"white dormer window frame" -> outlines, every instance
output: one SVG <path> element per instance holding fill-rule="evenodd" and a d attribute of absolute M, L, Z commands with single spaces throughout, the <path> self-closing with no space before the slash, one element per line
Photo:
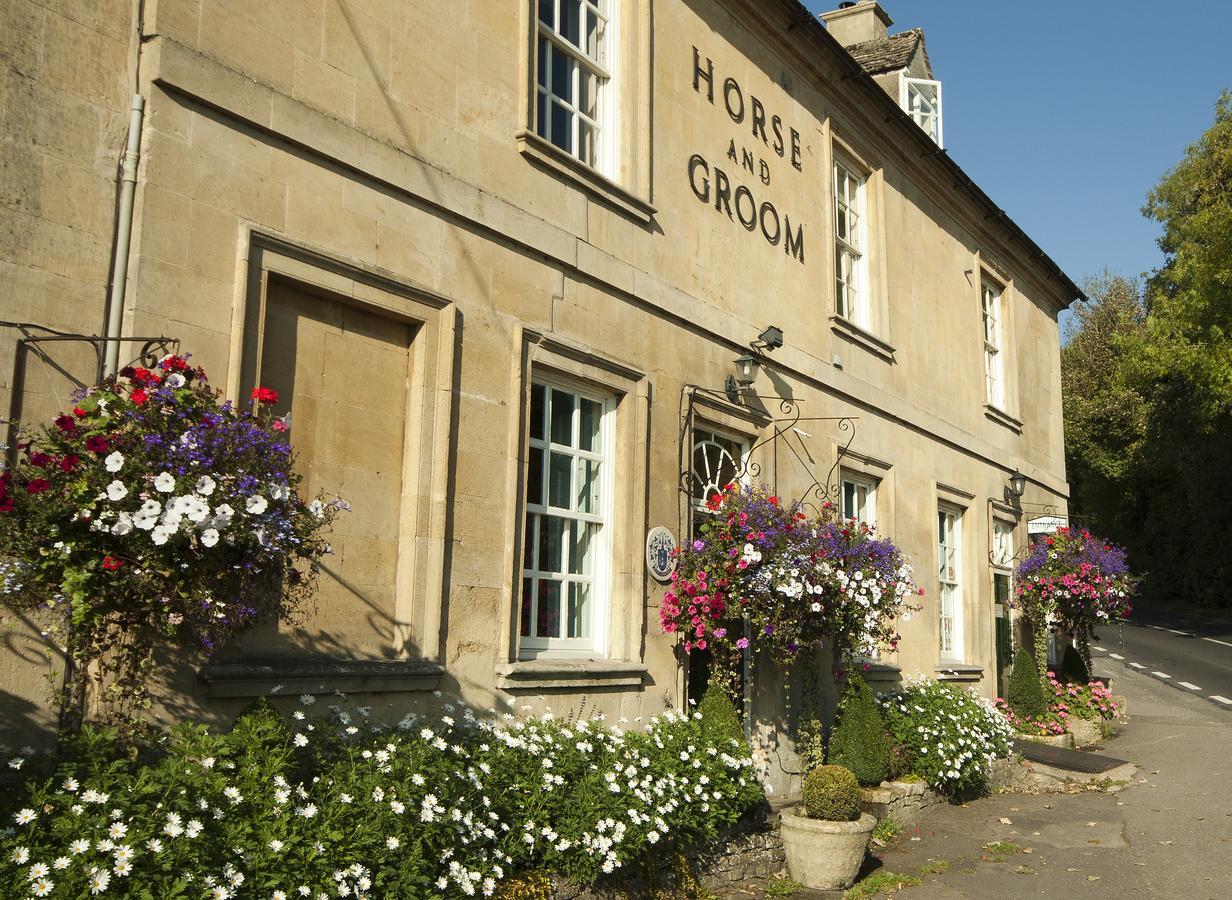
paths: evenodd
<path fill-rule="evenodd" d="M 900 106 L 939 147 L 943 147 L 942 87 L 940 81 L 928 79 L 914 78 L 903 74 L 900 79 Z"/>

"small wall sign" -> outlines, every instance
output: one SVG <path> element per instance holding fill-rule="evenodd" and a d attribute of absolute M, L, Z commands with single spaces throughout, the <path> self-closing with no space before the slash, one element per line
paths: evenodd
<path fill-rule="evenodd" d="M 657 581 L 664 582 L 669 581 L 676 568 L 676 560 L 673 552 L 677 546 L 675 537 L 666 526 L 659 525 L 651 528 L 648 533 L 646 541 L 646 559 L 648 568 L 651 574 Z"/>

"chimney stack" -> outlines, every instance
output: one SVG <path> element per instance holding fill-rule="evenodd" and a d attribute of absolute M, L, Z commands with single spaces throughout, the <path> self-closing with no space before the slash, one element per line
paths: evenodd
<path fill-rule="evenodd" d="M 860 2 L 841 2 L 838 9 L 819 14 L 832 35 L 842 46 L 847 47 L 864 42 L 886 38 L 888 28 L 893 21 L 876 0 L 860 0 Z"/>

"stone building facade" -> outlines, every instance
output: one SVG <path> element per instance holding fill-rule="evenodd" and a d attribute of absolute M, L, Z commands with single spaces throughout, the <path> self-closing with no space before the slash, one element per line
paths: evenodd
<path fill-rule="evenodd" d="M 939 148 L 940 92 L 922 42 L 887 34 L 888 15 L 871 0 L 828 14 L 830 29 L 793 0 L 462 0 L 443 8 L 426 0 L 154 0 L 102 4 L 11 0 L 1 12 L 0 318 L 75 333 L 102 333 L 114 242 L 116 175 L 132 93 L 145 102 L 124 302 L 122 334 L 172 336 L 236 399 L 257 382 L 278 387 L 310 485 L 349 500 L 315 614 L 301 628 L 270 627 L 222 653 L 207 670 L 176 666 L 164 694 L 168 714 L 225 718 L 255 694 L 345 691 L 389 716 L 433 702 L 432 689 L 484 706 L 537 703 L 631 717 L 685 702 L 685 670 L 656 621 L 663 586 L 648 571 L 645 538 L 654 525 L 687 535 L 698 495 L 749 461 L 785 497 L 829 495 L 894 538 L 913 559 L 927 607 L 902 626 L 902 648 L 877 660 L 876 675 L 937 674 L 996 692 L 995 597 L 1027 509 L 1065 504 L 1057 315 L 1079 290 Z M 55 409 L 69 384 L 50 364 L 13 348 L 25 332 L 5 326 L 0 358 L 0 403 L 32 419 Z M 37 640 L 18 622 L 0 672 L 15 718 L 43 704 Z M 93 375 L 89 345 L 40 345 L 65 371 Z M 728 394 L 725 385 L 745 353 L 761 362 L 755 381 Z M 1011 472 L 1027 477 L 1020 510 L 1005 501 Z M 748 349 L 770 325 L 782 329 L 782 347 Z"/>

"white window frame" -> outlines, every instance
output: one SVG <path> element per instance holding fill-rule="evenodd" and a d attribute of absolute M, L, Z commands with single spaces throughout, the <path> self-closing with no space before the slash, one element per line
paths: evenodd
<path fill-rule="evenodd" d="M 524 659 L 541 656 L 576 657 L 601 655 L 606 652 L 611 598 L 615 427 L 616 397 L 602 395 L 568 380 L 536 374 L 532 377 L 532 392 L 537 385 L 545 388 L 543 438 L 535 438 L 530 420 L 533 401 L 528 408 L 527 460 L 523 473 L 523 503 L 522 516 L 525 545 L 521 562 L 515 626 L 518 637 L 518 656 Z M 542 528 L 531 528 L 531 515 L 557 517 L 572 522 L 586 522 L 601 525 L 594 549 L 594 566 L 591 574 L 570 573 L 570 540 L 564 540 L 561 550 L 561 572 L 539 569 L 539 541 Z M 597 403 L 601 410 L 599 428 L 600 450 L 595 452 L 552 442 L 550 400 L 553 389 Z M 535 634 L 538 623 L 538 584 L 542 580 L 558 581 L 562 584 L 559 615 L 561 635 L 568 633 L 568 584 L 587 583 L 591 589 L 590 634 L 582 637 L 546 637 Z M 567 453 L 574 461 L 570 468 L 570 505 L 577 505 L 578 460 L 596 461 L 600 463 L 598 512 L 588 513 L 550 505 L 550 453 Z M 533 457 L 532 448 L 542 451 L 542 503 L 530 503 L 528 491 L 529 466 Z M 522 609 L 526 599 L 526 582 L 530 579 L 530 634 L 522 634 Z M 571 441 L 578 444 L 580 405 L 575 402 L 571 425 Z M 533 565 L 527 567 L 527 556 Z"/>
<path fill-rule="evenodd" d="M 916 78 L 903 75 L 900 81 L 900 106 L 939 147 L 943 147 L 942 86 L 940 81 L 928 79 Z M 928 90 L 935 90 L 935 98 L 928 97 Z"/>
<path fill-rule="evenodd" d="M 876 498 L 878 486 L 878 480 L 870 477 L 843 470 L 840 479 L 840 514 L 845 519 L 855 519 L 866 524 L 870 527 L 875 527 L 877 522 L 877 509 Z M 848 486 L 857 502 L 861 491 L 864 491 L 864 515 L 853 514 L 848 505 Z"/>
<path fill-rule="evenodd" d="M 963 511 L 959 508 L 939 503 L 937 510 L 937 559 L 939 648 L 941 661 L 962 662 L 964 658 L 964 615 L 962 565 L 962 527 Z M 949 625 L 947 642 L 947 620 Z"/>
<path fill-rule="evenodd" d="M 836 158 L 833 163 L 835 267 L 835 314 L 868 331 L 872 330 L 871 311 L 871 295 L 868 271 L 867 175 L 847 163 Z M 840 233 L 840 221 L 843 225 L 844 237 Z"/>
<path fill-rule="evenodd" d="M 986 278 L 981 280 L 981 320 L 983 336 L 983 354 L 987 404 L 1001 410 L 1005 409 L 1004 342 L 1003 320 L 1004 312 L 1003 298 L 1004 289 Z"/>
<path fill-rule="evenodd" d="M 745 464 L 749 450 L 749 441 L 746 437 L 724 431 L 702 423 L 694 426 L 691 433 L 689 464 L 690 468 L 690 501 L 695 513 L 710 514 L 706 503 L 712 491 L 722 490 L 723 486 L 716 477 L 718 473 L 705 472 L 706 480 L 702 481 L 694 467 L 695 455 L 698 447 L 703 444 L 714 444 L 733 461 L 736 467 L 737 476 L 742 483 L 746 480 Z M 731 455 L 729 448 L 723 446 L 717 441 L 725 441 L 738 447 L 741 453 L 738 458 Z M 695 495 L 695 489 L 698 485 L 705 490 L 700 498 Z"/>
<path fill-rule="evenodd" d="M 560 150 L 614 181 L 618 172 L 619 124 L 616 97 L 620 0 L 531 0 L 536 37 L 533 56 L 534 89 L 532 107 L 535 132 Z M 560 31 L 562 5 L 576 3 L 579 10 L 579 39 L 584 43 L 588 17 L 593 16 L 597 22 L 595 48 L 591 49 L 573 42 Z M 567 86 L 555 85 L 552 61 L 540 63 L 543 48 L 549 48 L 550 57 L 560 53 L 570 62 Z M 553 133 L 552 109 L 556 104 L 569 113 L 569 146 L 564 146 Z M 593 115 L 583 111 L 580 104 L 584 73 L 595 78 Z M 583 128 L 590 128 L 594 135 L 588 153 L 582 142 Z M 550 25 L 542 19 L 542 9 L 550 6 L 554 24 Z"/>

